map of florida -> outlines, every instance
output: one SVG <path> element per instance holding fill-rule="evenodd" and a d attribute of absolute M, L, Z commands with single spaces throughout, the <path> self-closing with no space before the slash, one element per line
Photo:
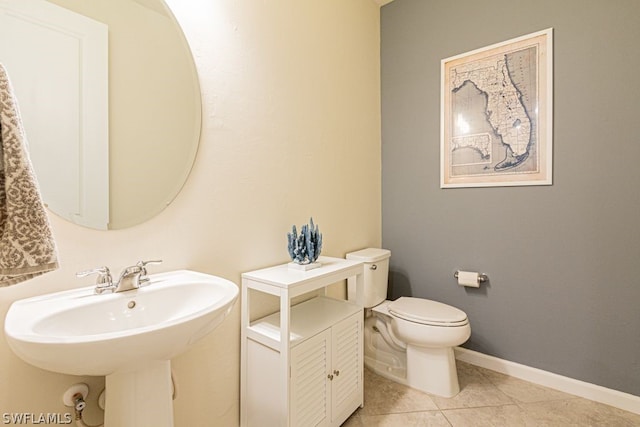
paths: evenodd
<path fill-rule="evenodd" d="M 494 167 L 496 171 L 508 169 L 518 166 L 528 157 L 530 145 L 532 128 L 531 121 L 522 102 L 521 95 L 510 77 L 505 55 L 499 59 L 489 59 L 458 66 L 452 72 L 451 88 L 453 93 L 469 82 L 485 95 L 487 99 L 486 113 L 487 119 L 493 130 L 507 147 L 505 159 Z"/>

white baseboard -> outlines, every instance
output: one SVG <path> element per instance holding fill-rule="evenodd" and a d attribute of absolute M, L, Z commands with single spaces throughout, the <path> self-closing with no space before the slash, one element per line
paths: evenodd
<path fill-rule="evenodd" d="M 556 374 L 516 363 L 463 348 L 457 347 L 455 351 L 456 359 L 484 368 L 495 371 L 539 385 L 551 388 L 634 413 L 640 414 L 640 397 Z"/>

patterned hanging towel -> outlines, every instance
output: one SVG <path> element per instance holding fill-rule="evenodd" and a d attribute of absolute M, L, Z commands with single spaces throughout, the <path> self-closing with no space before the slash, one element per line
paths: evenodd
<path fill-rule="evenodd" d="M 58 268 L 57 253 L 48 218 L 41 198 L 36 178 L 32 168 L 27 148 L 27 143 L 16 99 L 5 68 L 0 63 L 0 287 L 18 283 Z"/>

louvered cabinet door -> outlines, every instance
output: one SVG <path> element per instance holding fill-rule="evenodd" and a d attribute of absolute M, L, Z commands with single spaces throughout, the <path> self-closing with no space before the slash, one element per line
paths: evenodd
<path fill-rule="evenodd" d="M 291 350 L 291 383 L 290 398 L 291 426 L 324 426 L 329 425 L 330 419 L 329 411 L 331 407 L 329 403 L 330 395 L 330 385 L 328 376 L 330 371 L 331 345 L 331 330 L 328 329 L 301 343 Z"/>
<path fill-rule="evenodd" d="M 332 339 L 331 372 L 332 376 L 331 385 L 332 424 L 343 422 L 362 402 L 363 385 L 362 370 L 363 345 L 361 341 L 362 337 L 362 314 L 358 313 L 338 323 L 331 328 Z"/>

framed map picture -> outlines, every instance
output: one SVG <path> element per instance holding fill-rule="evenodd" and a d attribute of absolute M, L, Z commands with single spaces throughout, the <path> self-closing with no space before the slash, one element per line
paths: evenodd
<path fill-rule="evenodd" d="M 552 28 L 445 59 L 441 63 L 441 188 L 531 185 L 552 185 Z"/>

